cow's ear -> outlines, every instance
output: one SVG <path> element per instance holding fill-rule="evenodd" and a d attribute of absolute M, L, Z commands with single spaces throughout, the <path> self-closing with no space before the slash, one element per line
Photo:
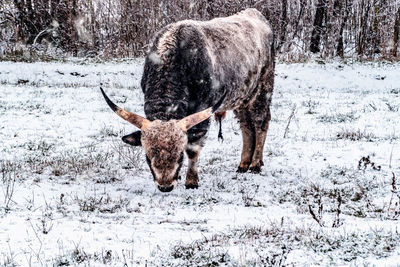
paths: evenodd
<path fill-rule="evenodd" d="M 135 146 L 141 146 L 141 131 L 137 131 L 122 137 L 122 141 L 130 145 Z"/>

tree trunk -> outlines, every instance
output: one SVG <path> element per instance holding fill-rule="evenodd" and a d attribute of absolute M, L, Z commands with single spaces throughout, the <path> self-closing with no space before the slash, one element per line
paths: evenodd
<path fill-rule="evenodd" d="M 52 19 L 56 19 L 56 10 L 58 9 L 59 3 L 61 1 L 57 0 L 51 0 L 50 3 L 50 17 L 51 15 Z"/>
<path fill-rule="evenodd" d="M 96 18 L 93 5 L 92 0 L 88 0 L 89 5 L 90 19 L 90 23 L 89 28 L 90 26 L 91 45 L 91 49 L 94 50 L 97 45 L 98 45 L 96 32 L 95 32 L 97 27 L 96 26 Z"/>
<path fill-rule="evenodd" d="M 368 17 L 371 4 L 369 0 L 366 6 L 365 1 L 366 0 L 362 0 L 361 5 L 361 15 L 362 13 L 360 20 L 360 30 L 358 38 L 357 47 L 357 54 L 360 56 L 364 55 L 365 51 L 366 38 L 368 23 Z"/>
<path fill-rule="evenodd" d="M 280 51 L 281 48 L 284 43 L 285 43 L 286 39 L 286 34 L 288 21 L 287 14 L 287 4 L 288 4 L 287 0 L 282 0 L 282 10 L 280 28 L 280 36 L 279 45 L 278 43 L 277 51 Z"/>
<path fill-rule="evenodd" d="M 39 32 L 37 28 L 36 27 L 36 20 L 31 0 L 26 0 L 25 6 L 27 11 L 27 15 L 25 19 L 26 26 L 28 34 L 27 42 L 30 44 L 34 42 L 33 41 L 36 36 Z"/>
<path fill-rule="evenodd" d="M 287 51 L 290 51 L 290 49 L 296 37 L 298 37 L 298 31 L 300 23 L 300 21 L 303 17 L 304 10 L 305 4 L 306 6 L 305 0 L 301 0 L 300 3 L 300 8 L 299 13 L 297 18 L 296 23 L 294 27 L 294 31 L 290 42 L 289 43 L 289 47 L 288 45 Z"/>
<path fill-rule="evenodd" d="M 396 15 L 394 27 L 393 42 L 393 46 L 392 53 L 393 57 L 397 57 L 397 51 L 399 43 L 400 27 L 400 6 L 397 11 L 397 15 Z"/>
<path fill-rule="evenodd" d="M 73 54 L 76 58 L 78 51 L 78 44 L 79 38 L 78 33 L 76 28 L 77 12 L 78 9 L 76 0 L 72 0 L 69 4 L 72 6 L 70 6 L 70 10 L 69 19 L 70 19 L 68 27 L 70 28 L 70 34 L 69 39 L 70 45 L 72 45 L 73 50 Z"/>
<path fill-rule="evenodd" d="M 379 18 L 381 6 L 382 5 L 382 1 L 374 1 L 373 6 L 373 12 L 374 18 L 373 16 L 372 35 L 372 53 L 373 53 L 377 54 L 381 52 L 380 45 L 379 26 L 379 22 L 378 20 L 383 18 Z"/>
<path fill-rule="evenodd" d="M 350 10 L 349 11 L 351 4 L 349 4 L 348 0 L 345 0 L 344 3 L 344 7 L 342 10 L 343 17 L 341 23 L 340 27 L 339 34 L 338 42 L 336 51 L 338 56 L 342 58 L 344 58 L 344 44 L 343 37 L 344 29 L 346 25 Z"/>
<path fill-rule="evenodd" d="M 25 30 L 24 32 L 26 13 L 25 15 L 24 1 L 14 0 L 14 4 L 17 9 L 16 16 L 17 31 L 17 35 L 16 39 L 26 41 L 25 38 Z"/>
<path fill-rule="evenodd" d="M 324 23 L 326 20 L 327 0 L 318 0 L 318 2 L 314 19 L 313 28 L 311 39 L 310 50 L 313 54 L 314 53 L 320 52 L 320 47 L 321 34 L 323 33 Z"/>

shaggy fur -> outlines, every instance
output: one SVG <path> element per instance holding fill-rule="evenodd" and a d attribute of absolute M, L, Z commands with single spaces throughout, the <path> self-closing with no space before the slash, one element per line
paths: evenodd
<path fill-rule="evenodd" d="M 187 141 L 187 136 L 178 126 L 176 120 L 164 122 L 157 120 L 152 122 L 147 130 L 142 132 L 141 141 L 146 153 L 147 158 L 150 160 L 150 167 L 155 176 L 155 180 L 159 186 L 168 186 L 177 179 L 182 161 L 183 153 L 186 147 Z"/>
<path fill-rule="evenodd" d="M 177 124 L 177 120 L 215 105 L 224 98 L 219 111 L 233 110 L 239 120 L 243 138 L 243 147 L 242 156 L 238 171 L 243 172 L 249 169 L 254 172 L 259 172 L 262 165 L 262 153 L 270 119 L 270 106 L 274 80 L 274 55 L 272 30 L 265 18 L 256 9 L 248 9 L 232 16 L 203 22 L 187 20 L 168 25 L 156 34 L 145 62 L 144 71 L 141 83 L 145 98 L 144 109 L 147 119 L 154 122 L 141 134 L 141 142 L 145 149 L 148 162 L 157 184 L 164 186 L 175 184 L 182 162 L 183 151 L 185 150 L 189 158 L 189 165 L 186 182 L 186 188 L 196 188 L 198 184 L 197 159 L 210 123 L 208 118 L 187 131 Z M 123 138 L 125 142 L 137 145 L 140 134 L 134 133 Z"/>

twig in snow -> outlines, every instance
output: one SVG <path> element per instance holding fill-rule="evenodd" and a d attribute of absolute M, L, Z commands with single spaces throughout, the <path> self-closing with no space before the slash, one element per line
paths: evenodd
<path fill-rule="evenodd" d="M 342 200 L 340 192 L 336 190 L 338 204 L 336 214 L 335 220 L 334 221 L 332 227 L 336 228 L 340 226 L 340 220 L 341 208 Z"/>
<path fill-rule="evenodd" d="M 9 162 L 4 162 L 0 167 L 1 175 L 2 189 L 4 197 L 4 209 L 7 214 L 10 210 L 10 206 L 11 202 L 15 202 L 12 199 L 15 191 L 16 177 L 17 165 L 14 164 Z"/>
<path fill-rule="evenodd" d="M 310 204 L 309 206 L 309 211 L 313 219 L 322 227 L 323 227 L 323 225 L 320 220 L 316 215 L 312 209 Z"/>
<path fill-rule="evenodd" d="M 392 168 L 391 162 L 392 164 L 392 159 L 394 144 L 391 149 L 391 151 L 389 161 L 389 168 Z"/>
<path fill-rule="evenodd" d="M 398 209 L 398 206 L 400 202 L 400 195 L 397 190 L 396 181 L 396 177 L 393 171 L 392 174 L 392 182 L 391 184 L 392 188 L 391 192 L 392 192 L 389 204 L 387 211 L 388 216 L 389 216 L 391 211 L 394 211 L 394 214 L 393 219 L 397 218 L 399 216 L 400 212 L 399 210 L 396 210 L 396 205 Z M 395 194 L 397 197 L 399 202 L 395 203 L 395 208 L 391 208 L 392 204 Z"/>
<path fill-rule="evenodd" d="M 38 261 L 43 265 L 43 263 L 40 257 L 40 255 L 42 248 L 43 244 L 42 241 L 39 236 L 36 230 L 31 221 L 32 220 L 28 220 L 35 235 L 40 244 L 39 248 L 37 252 L 29 245 L 29 247 L 31 250 L 35 255 Z"/>
<path fill-rule="evenodd" d="M 294 104 L 292 108 L 292 110 L 290 116 L 289 115 L 287 126 L 286 126 L 283 138 L 287 138 L 287 136 L 289 129 L 290 124 L 292 119 L 295 115 L 296 109 L 296 104 Z"/>

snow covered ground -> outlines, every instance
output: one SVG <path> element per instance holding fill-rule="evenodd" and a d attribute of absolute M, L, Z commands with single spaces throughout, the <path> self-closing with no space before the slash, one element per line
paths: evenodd
<path fill-rule="evenodd" d="M 143 60 L 130 60 L 119 63 L 86 64 L 81 62 L 51 63 L 0 63 L 0 265 L 19 266 L 61 265 L 170 266 L 223 265 L 227 266 L 270 265 L 397 265 L 400 261 L 400 81 L 400 65 L 383 63 L 277 64 L 271 123 L 264 152 L 264 167 L 260 175 L 235 173 L 240 160 L 241 137 L 239 128 L 231 112 L 223 123 L 224 143 L 218 143 L 216 122 L 212 124 L 205 147 L 200 155 L 200 189 L 186 191 L 183 180 L 172 193 L 161 193 L 155 188 L 141 148 L 132 148 L 122 143 L 120 137 L 137 129 L 113 114 L 102 98 L 99 89 L 100 82 L 114 102 L 128 110 L 143 114 L 143 96 L 139 87 Z"/>

